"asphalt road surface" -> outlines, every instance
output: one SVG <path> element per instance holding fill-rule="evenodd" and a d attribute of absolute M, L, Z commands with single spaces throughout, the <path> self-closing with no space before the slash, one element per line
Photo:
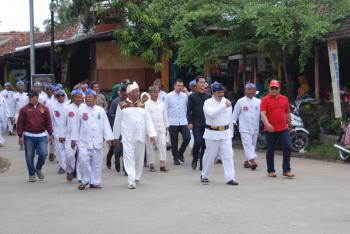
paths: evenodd
<path fill-rule="evenodd" d="M 47 162 L 43 170 L 46 177 L 44 181 L 29 183 L 23 152 L 18 150 L 16 136 L 6 136 L 7 143 L 0 150 L 0 157 L 8 158 L 11 163 L 10 169 L 0 175 L 0 233 L 110 233 L 187 233 L 191 234 L 200 233 L 256 233 L 260 234 L 269 233 L 283 234 L 294 233 L 331 233 L 350 233 L 350 165 L 346 164 L 312 160 L 292 158 L 292 168 L 296 176 L 293 180 L 281 177 L 281 156 L 276 155 L 277 178 L 267 178 L 265 158 L 261 153 L 258 160 L 259 166 L 256 172 L 242 168 L 244 157 L 242 150 L 234 148 L 238 186 L 229 186 L 224 183 L 222 165 L 216 165 L 209 185 L 202 185 L 199 180 L 200 172 L 191 170 L 190 165 L 191 158 L 188 150 L 186 157 L 186 162 L 180 166 L 175 166 L 169 163 L 170 172 L 165 174 L 160 172 L 152 173 L 145 168 L 142 180 L 135 191 L 127 189 L 127 178 L 121 173 L 103 168 L 102 189 L 79 191 L 77 182 L 65 182 L 65 175 L 58 175 L 56 162 Z"/>

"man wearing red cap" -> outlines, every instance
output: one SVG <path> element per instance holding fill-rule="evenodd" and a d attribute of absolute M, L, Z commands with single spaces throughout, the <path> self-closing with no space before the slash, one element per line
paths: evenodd
<path fill-rule="evenodd" d="M 288 98 L 285 96 L 280 94 L 280 82 L 276 80 L 271 80 L 269 87 L 269 94 L 262 99 L 261 104 L 261 114 L 262 120 L 264 124 L 264 130 L 266 131 L 267 149 L 266 156 L 268 177 L 276 177 L 274 165 L 274 155 L 275 145 L 278 139 L 283 145 L 283 176 L 290 177 L 294 177 L 294 175 L 291 171 L 290 165 L 291 147 L 289 132 L 289 129 L 291 125 L 291 119 L 289 103 Z"/>

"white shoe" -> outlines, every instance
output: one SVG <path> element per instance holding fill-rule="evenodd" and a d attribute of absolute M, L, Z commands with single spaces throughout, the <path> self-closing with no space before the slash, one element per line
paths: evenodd
<path fill-rule="evenodd" d="M 129 184 L 128 187 L 130 189 L 136 189 L 136 185 L 134 184 Z"/>

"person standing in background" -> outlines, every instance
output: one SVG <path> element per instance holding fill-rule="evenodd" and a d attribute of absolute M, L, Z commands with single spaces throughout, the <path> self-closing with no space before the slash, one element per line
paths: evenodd
<path fill-rule="evenodd" d="M 12 85 L 10 82 L 6 82 L 4 86 L 6 88 L 0 92 L 0 95 L 5 99 L 9 113 L 9 118 L 7 124 L 7 128 L 10 136 L 11 135 L 15 135 L 15 133 L 13 132 L 15 120 L 15 103 L 14 92 L 12 89 Z"/>
<path fill-rule="evenodd" d="M 96 97 L 96 105 L 100 106 L 101 107 L 107 112 L 108 112 L 108 103 L 105 96 L 103 94 L 102 95 L 100 91 L 99 84 L 97 82 L 93 82 L 91 85 L 92 90 L 95 91 L 97 96 Z"/>

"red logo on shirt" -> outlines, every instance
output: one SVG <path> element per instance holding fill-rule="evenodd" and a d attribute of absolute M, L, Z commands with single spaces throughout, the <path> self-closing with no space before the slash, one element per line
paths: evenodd
<path fill-rule="evenodd" d="M 19 98 L 16 98 L 16 102 L 19 102 Z"/>
<path fill-rule="evenodd" d="M 247 106 L 244 106 L 243 109 L 243 111 L 247 112 L 249 110 Z"/>
<path fill-rule="evenodd" d="M 87 119 L 88 121 L 88 114 L 87 113 L 83 113 L 82 118 L 82 119 L 86 121 Z"/>
<path fill-rule="evenodd" d="M 74 112 L 69 112 L 68 115 L 70 117 L 74 117 L 75 113 L 74 115 Z"/>
<path fill-rule="evenodd" d="M 55 115 L 56 117 L 60 117 L 60 112 L 59 111 L 55 111 Z"/>

